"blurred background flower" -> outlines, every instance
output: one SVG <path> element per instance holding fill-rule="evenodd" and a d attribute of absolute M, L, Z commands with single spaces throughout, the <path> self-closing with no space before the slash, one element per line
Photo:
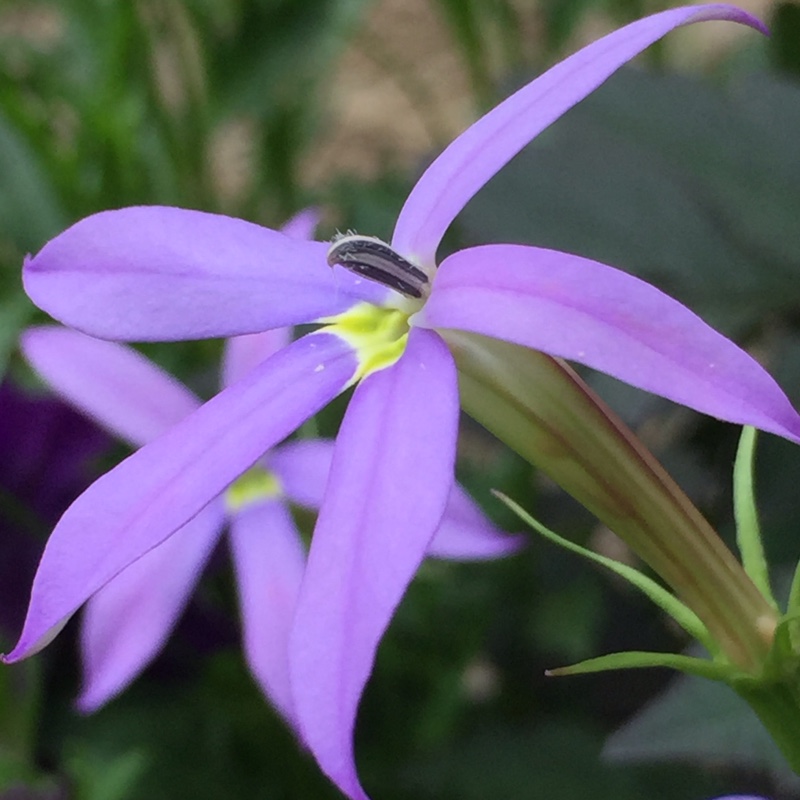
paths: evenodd
<path fill-rule="evenodd" d="M 7 380 L 0 385 L 0 508 L 0 635 L 5 642 L 10 641 L 22 623 L 31 581 L 45 540 L 52 526 L 67 507 L 93 480 L 99 460 L 109 449 L 111 441 L 97 426 L 55 398 L 35 394 Z"/>

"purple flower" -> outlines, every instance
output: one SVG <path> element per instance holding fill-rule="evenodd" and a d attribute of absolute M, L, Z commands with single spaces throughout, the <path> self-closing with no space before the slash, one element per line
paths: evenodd
<path fill-rule="evenodd" d="M 333 450 L 332 440 L 297 440 L 272 450 L 169 538 L 127 567 L 88 600 L 81 640 L 86 679 L 78 704 L 83 711 L 93 711 L 127 686 L 158 653 L 175 624 L 227 522 L 238 585 L 246 656 L 253 674 L 267 696 L 289 722 L 294 722 L 288 675 L 288 635 L 305 564 L 305 550 L 286 501 L 315 510 L 321 505 Z M 64 399 L 134 447 L 144 446 L 201 406 L 201 401 L 187 388 L 131 348 L 60 327 L 50 326 L 27 329 L 21 338 L 22 351 L 30 364 Z M 427 552 L 436 557 L 474 559 L 498 557 L 516 550 L 521 539 L 501 534 L 483 515 L 461 488 L 454 484 L 442 522 Z M 221 384 L 228 387 L 291 340 L 286 328 L 228 339 L 221 367 Z M 283 229 L 294 237 L 308 239 L 317 223 L 316 215 L 304 211 Z M 76 537 L 72 544 L 80 553 L 81 541 Z"/>
<path fill-rule="evenodd" d="M 348 236 L 329 244 L 298 241 L 241 220 L 173 208 L 138 207 L 102 213 L 85 219 L 51 241 L 25 265 L 25 287 L 35 302 L 61 321 L 100 337 L 137 340 L 168 340 L 251 333 L 311 321 L 323 326 L 284 348 L 95 483 L 69 508 L 51 537 L 38 572 L 24 631 L 9 660 L 21 658 L 41 647 L 88 596 L 202 510 L 266 452 L 347 387 L 356 387 L 340 429 L 290 635 L 289 667 L 294 707 L 302 735 L 323 769 L 350 798 L 365 798 L 354 767 L 352 736 L 357 708 L 380 638 L 439 526 L 452 485 L 459 407 L 456 368 L 444 337 L 454 328 L 504 339 L 594 367 L 629 383 L 717 417 L 800 441 L 800 418 L 778 386 L 754 360 L 680 304 L 640 280 L 586 258 L 534 247 L 491 245 L 456 252 L 437 266 L 435 254 L 444 232 L 469 199 L 530 140 L 644 48 L 678 25 L 723 18 L 761 28 L 760 22 L 728 5 L 706 5 L 669 10 L 628 25 L 578 52 L 514 94 L 457 138 L 420 178 L 400 213 L 390 247 L 368 237 Z M 82 557 L 76 560 L 73 542 L 82 541 Z"/>
<path fill-rule="evenodd" d="M 127 686 L 159 652 L 184 607 L 227 522 L 238 584 L 246 656 L 252 672 L 265 693 L 288 721 L 294 721 L 288 678 L 288 635 L 305 564 L 304 546 L 292 520 L 287 501 L 315 510 L 321 505 L 333 450 L 331 440 L 295 440 L 271 451 L 185 525 L 125 569 L 89 599 L 84 618 L 81 641 L 86 678 L 78 704 L 85 711 L 93 711 Z M 187 388 L 132 349 L 53 325 L 27 329 L 20 342 L 27 360 L 62 397 L 134 447 L 145 445 L 200 407 L 201 401 Z M 454 484 L 442 523 L 428 550 L 430 555 L 453 558 L 492 558 L 516 550 L 520 539 L 503 535 L 488 522 L 462 489 Z M 222 364 L 223 385 L 230 385 L 289 342 L 288 331 L 283 329 L 229 339 Z M 80 554 L 82 539 L 76 535 L 71 543 Z"/>

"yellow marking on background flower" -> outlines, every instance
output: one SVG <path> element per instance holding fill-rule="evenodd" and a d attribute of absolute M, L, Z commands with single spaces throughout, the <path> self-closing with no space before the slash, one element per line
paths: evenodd
<path fill-rule="evenodd" d="M 251 468 L 236 480 L 227 490 L 225 494 L 225 503 L 228 510 L 232 513 L 238 512 L 247 506 L 260 502 L 276 499 L 282 495 L 282 489 L 280 481 L 276 475 L 260 466 Z"/>

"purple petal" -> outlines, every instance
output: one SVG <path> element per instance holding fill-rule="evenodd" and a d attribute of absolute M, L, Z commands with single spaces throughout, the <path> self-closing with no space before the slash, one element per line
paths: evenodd
<path fill-rule="evenodd" d="M 233 337 L 226 341 L 221 366 L 221 385 L 226 388 L 244 376 L 245 374 L 279 350 L 288 345 L 291 339 L 289 328 L 278 328 L 273 330 Z"/>
<path fill-rule="evenodd" d="M 21 336 L 20 345 L 24 356 L 33 368 L 57 394 L 112 433 L 136 447 L 152 440 L 200 406 L 200 400 L 182 384 L 133 349 L 119 344 L 98 340 L 75 331 L 55 326 L 42 326 L 26 330 Z"/>
<path fill-rule="evenodd" d="M 637 387 L 724 420 L 751 425 L 800 442 L 800 418 L 776 383 L 756 361 L 684 306 L 647 283 L 614 268 L 578 256 L 538 248 L 499 244 L 464 250 L 446 259 L 438 272 L 431 297 L 414 322 L 425 326 L 461 329 L 503 339 L 590 366 Z"/>
<path fill-rule="evenodd" d="M 289 343 L 291 339 L 290 328 L 279 328 L 277 329 L 234 337 L 227 341 L 223 357 L 221 373 L 222 377 L 222 386 L 229 386 L 262 361 Z M 310 240 L 321 216 L 316 209 L 305 209 L 294 216 L 282 227 L 281 232 L 292 238 L 300 240 Z"/>
<path fill-rule="evenodd" d="M 245 654 L 252 673 L 271 702 L 294 728 L 295 722 L 289 683 L 288 641 L 305 563 L 305 551 L 288 509 L 281 500 L 250 504 L 232 516 L 230 533 L 241 609 Z"/>
<path fill-rule="evenodd" d="M 49 539 L 34 582 L 27 619 L 18 644 L 5 660 L 15 661 L 40 649 L 55 635 L 79 606 L 112 578 L 181 527 L 267 451 L 338 394 L 352 378 L 357 365 L 353 351 L 341 338 L 316 332 L 293 343 L 126 460 L 98 480 L 69 507 Z"/>
<path fill-rule="evenodd" d="M 524 544 L 526 540 L 524 536 L 511 536 L 504 533 L 494 526 L 463 488 L 455 482 L 451 489 L 444 515 L 427 552 L 428 556 L 445 559 L 458 560 L 474 560 L 498 558 L 518 551 Z"/>
<path fill-rule="evenodd" d="M 84 613 L 81 636 L 85 681 L 77 706 L 84 712 L 94 711 L 123 690 L 149 663 L 161 649 L 185 607 L 203 568 L 221 532 L 223 521 L 223 506 L 219 501 L 211 504 L 161 544 L 130 565 L 89 599 Z"/>
<path fill-rule="evenodd" d="M 286 235 L 292 238 L 300 240 L 309 240 L 313 237 L 315 230 L 319 224 L 321 215 L 318 209 L 312 208 L 307 208 L 297 213 L 291 218 L 281 227 L 281 231 Z"/>
<path fill-rule="evenodd" d="M 321 506 L 327 483 L 335 445 L 332 440 L 315 439 L 294 441 L 283 445 L 271 452 L 268 457 L 268 468 L 279 477 L 284 495 L 297 505 L 316 510 Z"/>
<path fill-rule="evenodd" d="M 278 232 L 242 220 L 180 208 L 152 206 L 102 212 L 83 219 L 45 245 L 37 255 L 26 262 L 23 275 L 26 290 L 35 304 L 66 324 L 102 338 L 147 341 L 187 339 L 236 335 L 307 322 L 344 311 L 358 300 L 382 294 L 382 288 L 341 269 L 336 275 L 326 263 L 327 244 L 293 239 Z"/>
<path fill-rule="evenodd" d="M 358 702 L 373 665 L 377 645 L 419 564 L 442 517 L 452 482 L 458 418 L 458 398 L 454 363 L 443 341 L 431 332 L 412 329 L 406 351 L 395 365 L 368 377 L 357 387 L 339 432 L 328 486 L 313 539 L 290 643 L 290 666 L 295 707 L 304 739 L 325 773 L 353 800 L 365 799 L 354 765 L 353 732 Z"/>
<path fill-rule="evenodd" d="M 628 25 L 596 41 L 564 60 L 518 91 L 480 119 L 450 144 L 428 168 L 409 195 L 396 224 L 392 244 L 400 253 L 426 265 L 434 265 L 437 246 L 451 222 L 478 190 L 530 141 L 578 102 L 593 91 L 624 64 L 674 28 L 691 23 L 709 20 L 728 20 L 741 23 L 766 32 L 762 23 L 735 7 L 722 4 L 712 4 L 677 8 L 652 15 Z"/>

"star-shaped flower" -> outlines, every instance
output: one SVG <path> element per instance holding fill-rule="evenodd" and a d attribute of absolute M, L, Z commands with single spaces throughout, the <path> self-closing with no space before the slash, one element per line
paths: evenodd
<path fill-rule="evenodd" d="M 443 515 L 452 482 L 459 408 L 456 369 L 445 339 L 449 328 L 500 338 L 599 369 L 633 385 L 717 417 L 800 440 L 800 418 L 778 386 L 754 360 L 680 304 L 636 278 L 586 258 L 534 247 L 491 245 L 456 252 L 437 264 L 436 251 L 445 230 L 471 197 L 530 140 L 634 56 L 676 26 L 723 18 L 761 28 L 760 23 L 731 5 L 705 5 L 667 10 L 626 26 L 579 51 L 515 93 L 459 136 L 426 170 L 400 212 L 390 245 L 350 234 L 330 245 L 297 241 L 244 221 L 174 208 L 129 208 L 88 217 L 51 241 L 25 267 L 25 286 L 36 303 L 61 321 L 104 338 L 164 340 L 242 334 L 313 321 L 323 326 L 283 349 L 94 484 L 65 514 L 49 541 L 34 586 L 28 619 L 11 661 L 41 647 L 89 595 L 195 515 L 267 451 L 338 394 L 356 385 L 337 439 L 290 637 L 289 667 L 295 711 L 302 735 L 323 769 L 350 798 L 365 799 L 354 765 L 352 737 L 358 704 L 380 640 Z M 77 562 L 69 544 L 80 529 L 89 555 Z"/>
<path fill-rule="evenodd" d="M 77 704 L 84 711 L 94 711 L 126 687 L 159 652 L 187 603 L 202 570 L 227 523 L 238 586 L 245 652 L 252 674 L 274 705 L 291 724 L 294 720 L 288 674 L 288 636 L 305 565 L 305 550 L 286 501 L 317 511 L 321 505 L 333 452 L 332 440 L 304 439 L 284 444 L 268 452 L 224 492 L 167 539 L 126 568 L 89 599 L 80 635 L 86 680 Z M 30 327 L 21 337 L 21 349 L 29 363 L 61 397 L 135 448 L 149 443 L 202 405 L 194 393 L 132 348 L 57 326 Z M 444 558 L 477 559 L 500 557 L 517 549 L 521 539 L 499 533 L 460 487 L 454 483 L 442 521 L 427 554 Z M 289 330 L 280 329 L 228 339 L 221 364 L 221 386 L 230 386 L 290 341 Z M 302 212 L 282 230 L 297 238 L 308 239 L 317 222 L 315 213 Z M 83 549 L 80 537 L 71 543 L 79 555 Z"/>
<path fill-rule="evenodd" d="M 146 553 L 89 598 L 80 635 L 86 682 L 77 704 L 84 711 L 94 711 L 127 686 L 161 649 L 188 601 L 203 568 L 227 524 L 238 585 L 245 653 L 252 673 L 270 700 L 291 724 L 294 718 L 288 680 L 288 636 L 305 563 L 305 550 L 286 501 L 314 510 L 320 508 L 330 468 L 334 442 L 323 439 L 294 440 L 272 449 L 219 496 L 160 545 Z M 202 402 L 190 390 L 133 349 L 54 325 L 27 329 L 20 341 L 25 358 L 59 395 L 133 447 L 141 447 L 199 408 Z M 517 549 L 521 541 L 495 529 L 460 486 L 454 483 L 442 521 L 427 554 L 449 559 L 483 559 L 503 556 Z M 236 337 L 227 341 L 221 369 L 223 386 L 229 386 L 290 341 L 287 329 Z M 75 537 L 72 543 L 80 559 L 82 541 Z"/>

